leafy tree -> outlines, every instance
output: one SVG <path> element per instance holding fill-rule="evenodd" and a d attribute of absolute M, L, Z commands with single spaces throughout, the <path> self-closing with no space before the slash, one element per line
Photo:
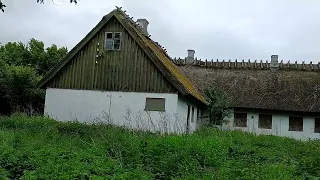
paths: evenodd
<path fill-rule="evenodd" d="M 9 101 L 10 101 L 10 97 L 8 93 L 10 88 L 9 87 L 9 76 L 8 78 L 9 71 L 7 66 L 4 61 L 0 59 L 0 105 L 2 113 L 6 112 L 10 112 L 11 111 Z M 1 115 L 1 111 L 0 113 Z"/>
<path fill-rule="evenodd" d="M 215 88 L 208 88 L 204 90 L 204 93 L 206 97 L 207 102 L 209 103 L 208 105 L 209 113 L 210 125 L 222 125 L 223 121 L 224 118 L 230 116 L 231 108 L 229 107 L 229 103 L 230 103 L 227 95 L 225 92 L 219 89 Z"/>
<path fill-rule="evenodd" d="M 11 65 L 27 65 L 29 61 L 25 61 L 29 58 L 29 53 L 27 47 L 21 42 L 8 42 L 8 43 L 2 46 L 0 46 L 0 59 L 4 61 L 6 64 Z"/>
<path fill-rule="evenodd" d="M 43 75 L 52 68 L 66 55 L 68 51 L 66 47 L 63 47 L 59 48 L 54 44 L 47 48 L 46 47 L 46 51 L 45 58 L 41 58 L 43 59 L 37 61 L 37 70 L 39 71 L 39 75 Z"/>
<path fill-rule="evenodd" d="M 68 52 L 66 47 L 59 48 L 54 44 L 46 48 L 45 47 L 43 42 L 32 38 L 26 45 L 21 42 L 9 42 L 0 46 L 0 114 L 10 114 L 11 112 L 18 111 L 30 112 L 31 110 L 35 110 L 37 112 L 41 112 L 44 104 L 44 91 L 36 87 L 37 83 L 43 75 L 57 64 Z"/>
<path fill-rule="evenodd" d="M 4 8 L 7 6 L 0 0 L 0 9 L 3 13 L 4 12 Z M 74 3 L 77 4 L 78 0 L 70 0 L 70 3 Z M 44 0 L 36 0 L 37 2 L 38 3 L 43 4 L 44 2 Z M 53 0 L 51 1 L 54 2 Z"/>
<path fill-rule="evenodd" d="M 9 81 L 10 89 L 9 93 L 11 109 L 15 111 L 23 111 L 30 107 L 34 107 L 32 105 L 36 103 L 38 104 L 40 103 L 35 101 L 41 101 L 44 97 L 44 93 L 43 91 L 38 89 L 36 86 L 39 80 L 35 70 L 34 68 L 25 66 L 10 66 L 9 68 L 10 72 L 9 77 Z"/>

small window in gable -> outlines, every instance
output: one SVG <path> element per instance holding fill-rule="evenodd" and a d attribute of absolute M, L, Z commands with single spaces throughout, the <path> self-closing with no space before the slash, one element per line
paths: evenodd
<path fill-rule="evenodd" d="M 303 117 L 298 117 L 290 116 L 289 119 L 289 131 L 303 131 Z"/>
<path fill-rule="evenodd" d="M 120 50 L 121 46 L 121 32 L 114 32 L 116 33 L 110 32 L 106 32 L 105 35 L 105 49 L 110 51 L 111 50 Z"/>
<path fill-rule="evenodd" d="M 245 113 L 234 113 L 234 126 L 237 127 L 247 127 L 247 114 Z"/>
<path fill-rule="evenodd" d="M 145 109 L 147 111 L 165 111 L 165 98 L 146 98 Z"/>

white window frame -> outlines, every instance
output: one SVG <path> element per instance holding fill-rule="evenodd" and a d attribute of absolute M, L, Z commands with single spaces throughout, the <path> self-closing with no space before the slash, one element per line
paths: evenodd
<path fill-rule="evenodd" d="M 104 45 L 104 49 L 107 51 L 119 51 L 121 50 L 122 40 L 122 32 L 105 32 Z M 119 41 L 120 39 L 119 49 L 115 49 L 115 34 L 120 34 Z M 107 45 L 106 47 L 107 41 L 111 42 L 110 43 L 112 42 L 112 47 L 107 49 Z M 108 33 L 109 34 L 112 34 L 112 38 L 107 38 Z"/>

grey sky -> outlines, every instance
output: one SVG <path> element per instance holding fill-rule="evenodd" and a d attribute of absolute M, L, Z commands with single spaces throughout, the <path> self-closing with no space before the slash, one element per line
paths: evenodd
<path fill-rule="evenodd" d="M 133 19 L 142 18 L 147 18 L 150 23 L 148 29 L 152 38 L 166 48 L 171 57 L 185 57 L 189 48 L 195 49 L 197 57 L 203 59 L 229 58 L 236 59 L 258 59 L 269 60 L 272 54 L 278 54 L 280 59 L 286 61 L 291 60 L 320 62 L 320 20 L 320 1 L 316 0 L 229 0 L 222 1 L 214 0 L 115 0 L 81 0 L 77 5 L 69 4 L 67 0 L 54 0 L 55 5 L 49 0 L 43 5 L 37 4 L 35 0 L 2 0 L 7 6 L 5 13 L 0 13 L 0 42 L 15 41 L 27 42 L 32 37 L 43 41 L 48 46 L 53 43 L 62 46 L 67 46 L 69 50 L 83 38 L 103 17 L 117 6 L 122 6 Z"/>

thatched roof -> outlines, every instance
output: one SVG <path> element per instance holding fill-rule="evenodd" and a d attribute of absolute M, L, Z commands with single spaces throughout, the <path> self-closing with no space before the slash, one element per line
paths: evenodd
<path fill-rule="evenodd" d="M 173 60 L 179 66 L 182 71 L 195 85 L 201 92 L 207 87 L 219 88 L 227 92 L 230 97 L 232 107 L 261 109 L 306 112 L 320 112 L 320 64 L 300 64 L 296 63 L 290 64 L 279 63 L 278 68 L 274 69 L 270 67 L 270 63 L 262 62 L 215 62 L 195 61 L 195 63 L 190 65 L 183 64 L 181 61 Z"/>
<path fill-rule="evenodd" d="M 54 78 L 63 67 L 67 65 L 68 62 L 72 60 L 75 55 L 104 27 L 106 26 L 109 20 L 114 16 L 123 26 L 136 41 L 139 45 L 146 53 L 150 58 L 156 66 L 181 94 L 193 98 L 201 104 L 206 104 L 205 100 L 201 93 L 199 93 L 188 78 L 182 73 L 180 71 L 171 60 L 164 49 L 156 42 L 151 39 L 149 35 L 144 32 L 140 26 L 127 15 L 124 11 L 117 7 L 116 9 L 105 15 L 97 25 L 66 55 L 56 66 L 51 69 L 39 83 L 38 86 L 42 88 L 46 87 L 49 81 Z"/>

